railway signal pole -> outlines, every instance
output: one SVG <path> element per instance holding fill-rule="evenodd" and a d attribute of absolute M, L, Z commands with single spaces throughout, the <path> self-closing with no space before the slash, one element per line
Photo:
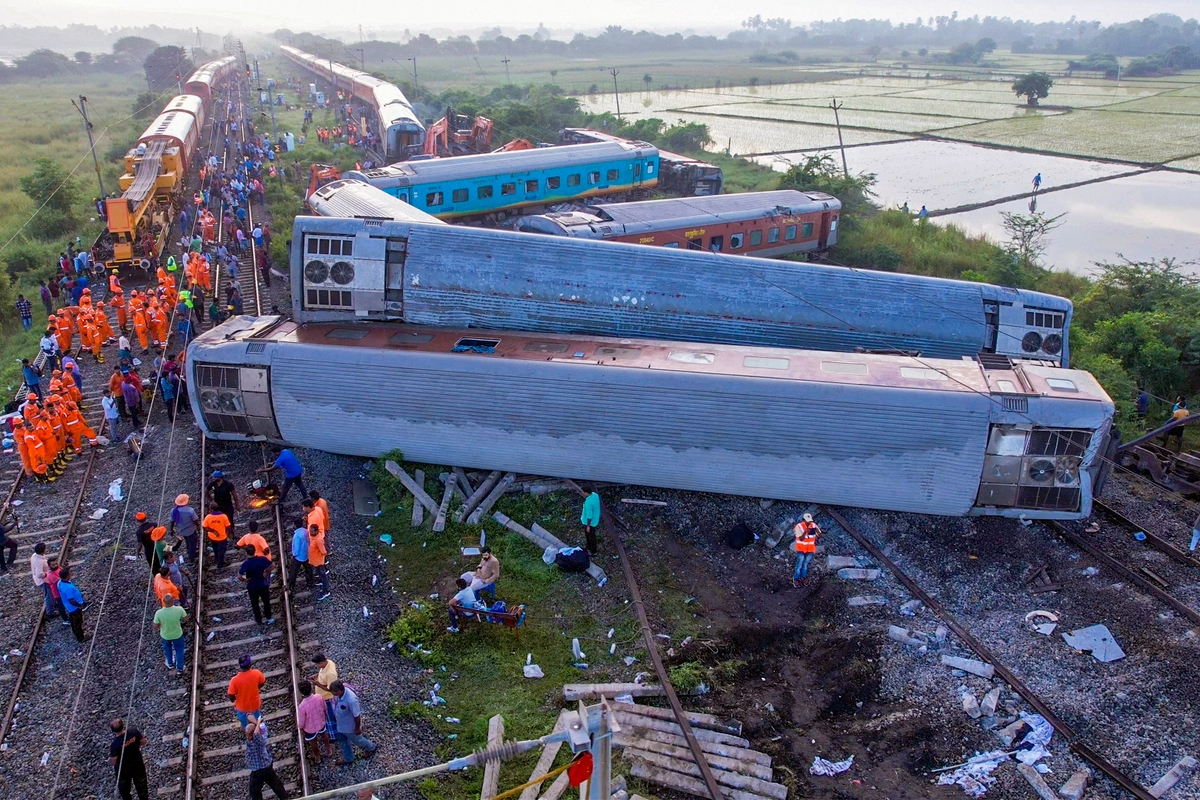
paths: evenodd
<path fill-rule="evenodd" d="M 839 140 L 839 147 L 843 164 L 844 177 L 849 178 L 848 169 L 846 160 L 844 144 L 840 122 L 840 118 L 838 112 L 845 103 L 838 103 L 834 97 L 830 105 L 833 110 L 835 115 L 835 122 L 837 129 Z"/>
<path fill-rule="evenodd" d="M 105 194 L 101 172 L 96 153 L 92 130 L 93 126 L 88 117 L 86 106 L 87 98 L 81 94 L 77 105 L 73 99 L 72 103 L 81 114 L 85 123 L 85 129 L 89 142 L 89 147 L 92 155 L 97 176 L 100 194 L 100 199 L 104 200 Z"/>
<path fill-rule="evenodd" d="M 619 71 L 614 67 L 610 69 L 614 84 L 614 93 L 616 105 L 616 115 L 619 121 L 621 118 L 621 113 L 619 103 L 619 91 L 617 82 L 617 78 Z"/>

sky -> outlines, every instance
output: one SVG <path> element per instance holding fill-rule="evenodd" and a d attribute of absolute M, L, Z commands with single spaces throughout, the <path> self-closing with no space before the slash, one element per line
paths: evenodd
<path fill-rule="evenodd" d="M 205 0 L 201 3 L 185 4 L 122 0 L 119 22 L 125 25 L 156 24 L 225 32 L 268 31 L 283 28 L 333 34 L 356 30 L 360 23 L 369 38 L 372 28 L 391 30 L 408 28 L 414 33 L 432 29 L 470 33 L 495 25 L 513 29 L 544 24 L 553 30 L 592 30 L 614 24 L 628 28 L 667 31 L 725 32 L 739 26 L 741 20 L 753 15 L 788 18 L 796 25 L 821 18 L 888 18 L 898 22 L 958 11 L 960 16 L 989 15 L 1041 21 L 1063 20 L 1072 16 L 1107 23 L 1131 20 L 1162 12 L 1178 14 L 1186 18 L 1200 14 L 1196 0 L 986 0 L 912 0 L 900 7 L 892 0 L 848 0 L 832 7 L 824 3 L 731 3 L 712 0 L 607 0 L 601 3 L 496 2 L 492 0 L 456 0 L 451 12 L 439 3 L 403 3 L 392 0 L 359 0 L 349 5 L 321 0 Z M 34 3 L 0 0 L 0 24 L 35 25 L 93 24 L 107 29 L 118 22 L 111 0 L 40 0 Z"/>

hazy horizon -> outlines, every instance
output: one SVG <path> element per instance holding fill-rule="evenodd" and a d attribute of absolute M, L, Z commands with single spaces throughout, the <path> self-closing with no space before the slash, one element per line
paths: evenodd
<path fill-rule="evenodd" d="M 506 30 L 531 29 L 542 23 L 552 31 L 587 31 L 611 25 L 664 32 L 724 33 L 738 28 L 745 18 L 755 15 L 789 18 L 796 26 L 833 17 L 828 6 L 748 4 L 742 7 L 714 3 L 701 15 L 695 3 L 682 0 L 661 0 L 653 5 L 631 0 L 611 0 L 601 6 L 524 4 L 517 8 L 474 0 L 459 0 L 452 15 L 439 8 L 418 6 L 408 9 L 382 0 L 359 0 L 353 11 L 316 0 L 261 0 L 253 5 L 254 13 L 248 16 L 241 0 L 209 0 L 201 10 L 176 11 L 145 0 L 134 0 L 121 6 L 120 26 L 160 25 L 225 33 L 269 32 L 281 28 L 331 35 L 357 35 L 360 25 L 365 38 L 389 38 L 383 34 L 409 29 L 412 33 L 439 31 L 444 35 L 475 32 L 498 25 Z M 1130 21 L 1161 13 L 1173 13 L 1187 19 L 1198 15 L 1195 0 L 1134 0 L 1064 0 L 1054 3 L 1013 0 L 955 2 L 921 0 L 905 6 L 902 16 L 893 3 L 882 0 L 855 0 L 837 7 L 836 19 L 873 18 L 902 22 L 957 13 L 960 17 L 989 16 L 1036 21 L 1095 20 L 1107 24 Z M 5 25 L 61 27 L 72 24 L 94 25 L 105 30 L 115 26 L 112 5 L 68 0 L 48 0 L 34 4 L 17 4 L 11 0 L 2 0 Z"/>

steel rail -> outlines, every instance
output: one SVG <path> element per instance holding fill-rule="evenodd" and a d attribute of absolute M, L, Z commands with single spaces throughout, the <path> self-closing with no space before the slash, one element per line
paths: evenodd
<path fill-rule="evenodd" d="M 1050 724 L 1068 743 L 1069 749 L 1080 757 L 1090 762 L 1122 788 L 1140 800 L 1158 800 L 1150 792 L 1082 741 L 1080 735 L 1055 713 L 1039 696 L 998 660 L 993 652 L 977 639 L 938 601 L 911 578 L 877 546 L 835 510 L 827 507 L 823 510 L 828 514 L 877 561 L 885 566 L 910 593 L 932 610 L 982 660 L 992 665 L 996 673 Z"/>
<path fill-rule="evenodd" d="M 1134 583 L 1194 623 L 1200 625 L 1200 613 L 1193 609 L 1146 578 L 1132 570 L 1088 540 L 1072 532 L 1055 520 L 1047 520 L 1050 527 L 1060 536 L 1086 552 L 1110 568 Z"/>
<path fill-rule="evenodd" d="M 1193 566 L 1200 566 L 1200 562 L 1184 551 L 1126 516 L 1122 513 L 1097 499 L 1093 498 L 1093 505 L 1111 516 L 1119 522 L 1135 531 L 1142 532 L 1146 537 L 1147 542 L 1177 562 Z"/>
<path fill-rule="evenodd" d="M 601 520 L 606 533 L 612 540 L 617 550 L 625 579 L 631 595 L 631 602 L 637 614 L 642 635 L 655 670 L 670 706 L 702 777 L 711 800 L 724 800 L 725 796 L 716 780 L 704 753 L 685 714 L 660 656 L 653 631 L 649 623 L 637 581 L 621 538 L 616 528 L 628 529 L 624 522 L 607 508 L 602 508 Z M 586 496 L 582 489 L 573 481 L 566 481 L 580 494 Z"/>
<path fill-rule="evenodd" d="M 44 601 L 39 607 L 38 617 L 31 635 L 11 692 L 0 727 L 0 745 L 4 742 L 11 727 L 19 694 L 37 646 L 37 641 L 45 626 L 46 618 Z M 96 460 L 97 448 L 92 446 L 88 461 L 73 508 L 64 533 L 58 557 L 60 564 L 68 564 L 71 540 L 78 527 L 78 518 Z M 14 491 L 20 480 L 20 474 L 14 484 Z"/>
<path fill-rule="evenodd" d="M 190 686 L 190 698 L 189 721 L 184 735 L 188 738 L 184 783 L 184 800 L 195 800 L 199 779 L 197 773 L 197 756 L 198 750 L 202 671 L 201 661 L 204 634 L 200 622 L 203 616 L 204 598 L 204 565 L 207 549 L 204 529 L 195 531 L 200 538 L 196 566 L 194 615 L 193 613 L 192 675 Z M 207 438 L 201 431 L 200 438 L 200 484 L 199 495 L 200 519 L 204 519 L 206 508 L 206 493 L 204 489 L 207 457 Z"/>

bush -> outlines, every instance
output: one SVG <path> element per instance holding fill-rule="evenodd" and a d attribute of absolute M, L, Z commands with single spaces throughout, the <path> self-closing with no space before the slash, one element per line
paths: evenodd
<path fill-rule="evenodd" d="M 25 239 L 19 239 L 5 250 L 3 256 L 7 273 L 14 277 L 31 271 L 51 269 L 55 266 L 56 250 L 53 244 Z"/>
<path fill-rule="evenodd" d="M 387 630 L 387 638 L 402 650 L 403 655 L 418 661 L 430 663 L 443 660 L 437 647 L 435 639 L 437 627 L 434 622 L 431 610 L 426 606 L 421 608 L 407 607 L 391 624 Z"/>
<path fill-rule="evenodd" d="M 698 662 L 689 661 L 670 668 L 667 673 L 671 683 L 678 692 L 687 693 L 693 691 L 703 683 L 707 674 L 706 668 Z"/>

